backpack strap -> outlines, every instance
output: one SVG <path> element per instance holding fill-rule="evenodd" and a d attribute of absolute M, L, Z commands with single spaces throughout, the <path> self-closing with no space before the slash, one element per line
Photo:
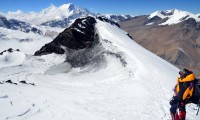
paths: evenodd
<path fill-rule="evenodd" d="M 194 86 L 200 96 L 200 89 L 198 85 L 197 84 L 193 84 L 196 86 Z"/>

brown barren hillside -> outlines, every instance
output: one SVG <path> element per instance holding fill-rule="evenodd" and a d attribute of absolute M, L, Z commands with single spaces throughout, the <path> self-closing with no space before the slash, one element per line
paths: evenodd
<path fill-rule="evenodd" d="M 134 17 L 133 19 L 123 22 L 119 23 L 122 29 L 129 33 L 136 42 L 145 48 L 151 51 L 164 59 L 180 68 L 184 67 L 193 70 L 196 74 L 200 75 L 200 23 L 195 21 L 192 17 L 184 21 L 177 24 L 169 25 L 158 25 L 161 23 L 166 21 L 168 19 L 161 19 L 158 17 L 153 17 L 155 18 L 149 20 L 147 16 L 137 16 L 139 17 Z M 152 22 L 153 20 L 153 24 L 147 24 Z"/>

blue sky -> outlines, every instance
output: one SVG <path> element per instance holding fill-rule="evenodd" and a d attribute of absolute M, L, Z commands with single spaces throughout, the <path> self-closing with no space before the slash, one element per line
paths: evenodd
<path fill-rule="evenodd" d="M 157 10 L 163 10 L 174 9 L 174 8 L 182 10 L 191 12 L 195 14 L 200 13 L 200 0 L 136 0 L 87 0 L 0 0 L 0 12 L 5 12 L 12 11 L 21 10 L 25 12 L 35 11 L 37 12 L 43 9 L 48 7 L 52 4 L 56 6 L 59 6 L 63 4 L 72 3 L 76 5 L 87 9 L 93 12 L 105 13 L 118 14 L 124 14 L 139 15 L 148 14 L 153 12 Z"/>

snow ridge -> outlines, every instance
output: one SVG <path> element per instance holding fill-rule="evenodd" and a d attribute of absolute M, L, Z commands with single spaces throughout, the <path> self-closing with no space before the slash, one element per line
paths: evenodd
<path fill-rule="evenodd" d="M 162 11 L 157 11 L 149 15 L 151 16 L 147 17 L 150 19 L 156 16 L 161 18 L 162 19 L 168 18 L 166 19 L 168 20 L 160 24 L 161 25 L 171 25 L 179 23 L 190 18 L 192 18 L 196 20 L 198 23 L 200 20 L 200 18 L 198 17 L 199 16 L 186 11 L 176 10 L 178 9 L 174 9 L 170 10 Z"/>

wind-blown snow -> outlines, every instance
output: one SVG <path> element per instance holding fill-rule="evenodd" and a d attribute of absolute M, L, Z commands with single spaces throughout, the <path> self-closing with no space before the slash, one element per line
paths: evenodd
<path fill-rule="evenodd" d="M 10 67 L 4 68 L 0 68 L 0 95 L 0 109 L 0 119 L 21 119 L 36 120 L 40 119 L 53 120 L 67 119 L 72 120 L 165 120 L 169 119 L 169 106 L 168 102 L 172 94 L 172 88 L 175 84 L 178 73 L 178 69 L 140 46 L 127 36 L 126 33 L 117 27 L 101 21 L 97 21 L 96 28 L 98 34 L 100 38 L 100 42 L 106 50 L 114 51 L 120 53 L 127 64 L 124 67 L 120 60 L 110 55 L 105 56 L 107 65 L 105 64 L 99 68 L 88 68 L 89 66 L 81 68 L 72 68 L 66 63 L 62 63 L 65 61 L 66 55 L 58 55 L 52 54 L 39 57 L 28 55 L 21 66 Z M 20 83 L 21 80 L 24 80 L 28 83 L 34 83 L 35 86 Z M 6 79 L 18 84 L 18 85 L 6 83 Z M 189 114 L 187 118 L 192 119 L 191 114 Z"/>

